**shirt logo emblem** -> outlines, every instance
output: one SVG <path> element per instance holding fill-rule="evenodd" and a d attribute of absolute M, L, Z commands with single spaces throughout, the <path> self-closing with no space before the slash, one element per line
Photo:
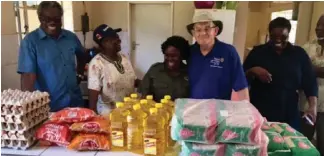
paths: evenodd
<path fill-rule="evenodd" d="M 222 63 L 224 62 L 224 58 L 218 58 L 214 57 L 210 62 L 210 67 L 217 68 L 223 68 Z"/>
<path fill-rule="evenodd" d="M 99 40 L 103 37 L 99 34 L 96 34 L 96 38 Z"/>

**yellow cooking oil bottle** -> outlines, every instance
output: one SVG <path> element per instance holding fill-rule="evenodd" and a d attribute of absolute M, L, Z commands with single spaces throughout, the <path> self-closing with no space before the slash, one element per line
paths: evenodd
<path fill-rule="evenodd" d="M 169 112 L 164 108 L 162 103 L 156 103 L 155 106 L 158 110 L 158 114 L 164 117 L 165 123 L 166 123 L 164 127 L 165 127 L 165 140 L 166 142 L 165 147 L 166 149 L 168 145 L 167 145 L 170 131 L 169 128 L 170 127 L 166 125 L 169 125 L 167 124 L 169 120 L 170 116 Z"/>
<path fill-rule="evenodd" d="M 146 101 L 147 100 L 149 105 L 151 105 L 151 107 L 155 107 L 155 103 L 156 103 L 153 99 L 153 95 L 147 95 L 146 97 Z"/>
<path fill-rule="evenodd" d="M 124 97 L 124 101 L 125 107 L 126 108 L 131 111 L 133 108 L 133 103 L 131 102 L 131 98 L 129 97 Z"/>
<path fill-rule="evenodd" d="M 147 114 L 150 114 L 150 110 L 151 106 L 149 105 L 147 100 L 145 99 L 144 99 L 140 100 L 141 109 Z"/>
<path fill-rule="evenodd" d="M 163 106 L 170 115 L 169 119 L 166 123 L 166 126 L 169 128 L 167 129 L 171 129 L 170 125 L 172 117 L 174 112 L 174 108 L 170 105 L 169 104 L 167 99 L 161 99 L 161 102 Z M 168 143 L 168 147 L 173 147 L 175 143 L 175 141 L 173 141 L 171 137 L 170 132 L 168 132 L 167 139 Z"/>
<path fill-rule="evenodd" d="M 113 110 L 110 114 L 111 130 L 112 149 L 113 150 L 119 151 L 123 151 L 126 150 L 127 144 L 127 114 L 128 116 L 130 112 L 124 107 L 124 103 L 120 102 L 117 102 L 116 105 L 117 108 Z"/>
<path fill-rule="evenodd" d="M 133 104 L 133 109 L 127 117 L 127 150 L 131 152 L 139 154 L 143 154 L 144 150 L 143 149 L 143 125 L 144 119 L 146 119 L 147 115 L 143 110 L 142 112 L 141 108 L 140 104 L 135 104 L 134 106 Z"/>
<path fill-rule="evenodd" d="M 165 152 L 166 152 L 165 145 L 166 144 L 165 137 L 165 121 L 163 117 L 164 116 L 159 115 L 157 108 L 150 108 L 149 113 L 150 111 L 150 115 L 145 119 L 143 124 L 144 126 L 144 130 L 143 134 L 144 142 L 143 141 L 144 147 L 144 156 L 164 156 Z"/>
<path fill-rule="evenodd" d="M 170 105 L 168 100 L 166 99 L 161 99 L 160 101 L 165 109 L 167 109 L 167 110 L 170 114 L 171 117 L 170 118 L 172 117 L 174 111 L 174 107 L 173 109 L 172 105 Z"/>
<path fill-rule="evenodd" d="M 170 125 L 172 117 L 174 112 L 174 108 L 170 105 L 169 104 L 167 99 L 161 99 L 161 102 L 163 106 L 170 115 L 169 119 L 170 120 L 166 121 L 166 125 L 170 131 L 171 128 Z M 168 133 L 167 137 L 168 143 L 168 147 L 173 147 L 173 146 L 175 143 L 176 142 L 172 140 L 169 130 Z"/>
<path fill-rule="evenodd" d="M 133 93 L 129 96 L 131 97 L 131 102 L 134 104 L 132 105 L 139 103 L 140 102 L 139 99 L 138 95 L 139 94 Z"/>
<path fill-rule="evenodd" d="M 168 100 L 168 104 L 173 107 L 174 107 L 174 101 L 172 101 L 172 97 L 170 95 L 166 95 L 165 94 L 164 99 Z"/>

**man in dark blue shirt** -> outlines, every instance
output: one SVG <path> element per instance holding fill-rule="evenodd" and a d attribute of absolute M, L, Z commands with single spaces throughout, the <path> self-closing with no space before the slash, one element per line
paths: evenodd
<path fill-rule="evenodd" d="M 300 119 L 299 121 L 298 101 L 299 99 L 298 90 L 303 89 L 308 99 L 310 106 L 305 115 L 310 115 L 313 122 L 315 122 L 316 116 L 316 109 L 318 89 L 314 71 L 313 72 L 311 61 L 303 48 L 293 45 L 287 41 L 291 26 L 289 20 L 282 18 L 277 18 L 270 22 L 269 26 L 270 40 L 268 43 L 254 47 L 247 57 L 244 63 L 244 67 L 250 83 L 250 96 L 251 102 L 261 113 L 265 117 L 270 121 L 284 122 L 289 124 L 297 130 L 301 127 L 299 125 Z"/>
<path fill-rule="evenodd" d="M 50 108 L 52 112 L 58 111 L 66 107 L 78 107 L 83 106 L 83 101 L 80 88 L 77 82 L 77 76 L 82 77 L 84 69 L 84 51 L 82 46 L 76 35 L 69 31 L 62 29 L 62 20 L 63 10 L 60 4 L 55 1 L 45 1 L 40 3 L 37 11 L 41 25 L 41 27 L 30 33 L 21 41 L 18 62 L 18 71 L 21 75 L 21 89 L 30 91 L 37 90 L 49 92 L 51 101 Z M 77 70 L 75 63 L 75 56 L 77 56 L 78 64 Z"/>
<path fill-rule="evenodd" d="M 189 75 L 190 95 L 191 98 L 202 99 L 209 99 L 213 98 L 230 100 L 233 88 L 238 94 L 240 100 L 249 99 L 247 82 L 240 60 L 239 56 L 236 50 L 233 46 L 220 41 L 215 38 L 221 33 L 223 26 L 222 22 L 215 20 L 209 12 L 196 12 L 193 18 L 193 23 L 187 26 L 188 31 L 195 37 L 196 43 L 191 48 L 189 61 L 188 63 L 189 67 L 188 71 Z"/>

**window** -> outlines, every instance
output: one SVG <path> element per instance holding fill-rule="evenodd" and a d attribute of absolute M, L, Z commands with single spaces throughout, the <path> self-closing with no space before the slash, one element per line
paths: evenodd
<path fill-rule="evenodd" d="M 271 16 L 271 20 L 272 20 L 278 17 L 283 17 L 289 20 L 290 20 L 291 26 L 292 26 L 291 29 L 288 40 L 289 40 L 289 42 L 293 44 L 295 43 L 296 35 L 297 25 L 297 21 L 293 21 L 292 18 L 293 10 L 284 10 L 286 11 L 273 12 Z"/>
<path fill-rule="evenodd" d="M 16 29 L 19 35 L 20 40 L 25 37 L 26 34 L 38 28 L 40 24 L 37 13 L 37 8 L 39 4 L 41 1 L 19 1 L 15 2 L 16 22 Z M 57 1 L 61 4 L 64 11 L 63 20 L 63 28 L 67 29 L 68 30 L 73 31 L 73 16 L 72 5 L 72 1 L 63 1 L 65 2 Z"/>

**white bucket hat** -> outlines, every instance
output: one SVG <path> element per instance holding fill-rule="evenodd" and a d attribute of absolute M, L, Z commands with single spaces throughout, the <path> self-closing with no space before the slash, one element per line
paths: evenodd
<path fill-rule="evenodd" d="M 192 21 L 194 21 L 191 24 L 187 25 L 187 30 L 192 36 L 192 33 L 193 27 L 195 23 L 204 22 L 208 22 L 212 21 L 213 22 L 215 26 L 219 28 L 218 34 L 217 35 L 221 34 L 221 33 L 223 29 L 223 25 L 222 21 L 214 19 L 214 18 L 210 12 L 206 11 L 195 11 Z"/>

